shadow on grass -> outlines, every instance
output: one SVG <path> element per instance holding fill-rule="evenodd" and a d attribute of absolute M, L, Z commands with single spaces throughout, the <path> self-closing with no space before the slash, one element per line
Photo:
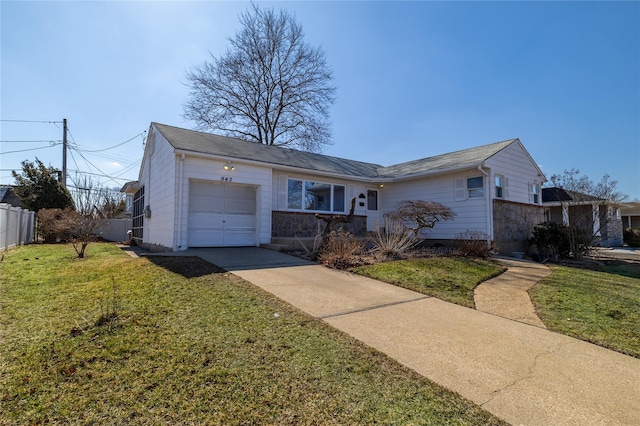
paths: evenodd
<path fill-rule="evenodd" d="M 227 272 L 227 271 L 198 257 L 192 256 L 147 256 L 148 260 L 156 265 L 177 274 L 181 275 L 186 278 L 194 278 L 212 274 L 219 274 Z"/>

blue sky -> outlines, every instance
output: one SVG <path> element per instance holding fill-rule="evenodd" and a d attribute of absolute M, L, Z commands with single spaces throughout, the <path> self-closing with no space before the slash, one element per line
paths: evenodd
<path fill-rule="evenodd" d="M 640 199 L 640 2 L 426 2 L 257 2 L 261 5 L 290 10 L 303 27 L 307 43 L 321 46 L 334 73 L 338 99 L 331 111 L 333 143 L 324 154 L 388 165 L 518 137 L 547 176 L 575 167 L 596 182 L 608 173 L 630 200 Z M 14 183 L 9 170 L 19 169 L 21 160 L 40 158 L 47 166 L 62 167 L 62 123 L 48 123 L 68 118 L 72 149 L 67 159 L 70 178 L 79 170 L 113 188 L 136 178 L 143 151 L 143 133 L 152 121 L 188 128 L 195 126 L 181 117 L 186 93 L 184 71 L 227 49 L 228 39 L 239 29 L 238 16 L 250 3 L 202 1 L 198 2 L 120 1 L 103 2 L 45 1 L 0 1 L 1 36 L 0 69 L 0 184 Z"/>

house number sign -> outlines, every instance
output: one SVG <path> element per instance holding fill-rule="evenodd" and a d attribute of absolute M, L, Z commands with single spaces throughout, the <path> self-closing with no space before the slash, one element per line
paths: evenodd
<path fill-rule="evenodd" d="M 232 182 L 232 177 L 226 176 L 221 176 L 220 180 L 224 182 Z"/>

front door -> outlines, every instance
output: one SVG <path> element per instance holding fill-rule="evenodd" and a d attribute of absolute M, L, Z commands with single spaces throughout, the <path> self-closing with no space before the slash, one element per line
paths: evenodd
<path fill-rule="evenodd" d="M 378 202 L 378 189 L 367 189 L 366 207 L 367 225 L 367 231 L 376 231 L 379 226 L 385 226 L 380 223 L 379 217 Z"/>

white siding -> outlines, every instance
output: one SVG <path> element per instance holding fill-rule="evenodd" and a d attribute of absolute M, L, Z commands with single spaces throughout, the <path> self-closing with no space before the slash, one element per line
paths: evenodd
<path fill-rule="evenodd" d="M 487 168 L 491 169 L 491 197 L 495 198 L 494 181 L 494 175 L 501 175 L 505 177 L 508 185 L 508 191 L 503 198 L 508 201 L 531 204 L 530 191 L 531 184 L 537 184 L 541 187 L 544 182 L 544 177 L 539 175 L 538 169 L 520 143 L 513 143 L 494 156 L 487 160 L 485 164 Z"/>
<path fill-rule="evenodd" d="M 175 178 L 176 162 L 172 147 L 158 132 L 150 132 L 145 149 L 145 158 L 140 178 L 140 183 L 145 186 L 145 197 L 144 204 L 150 208 L 151 216 L 144 219 L 143 243 L 172 248 L 173 244 L 176 199 L 175 194 Z"/>
<path fill-rule="evenodd" d="M 456 213 L 456 217 L 452 220 L 437 223 L 434 228 L 426 231 L 426 237 L 432 239 L 452 239 L 462 232 L 469 230 L 479 230 L 491 236 L 491 231 L 486 198 L 487 184 L 487 177 L 484 178 L 485 197 L 456 201 L 455 192 L 455 180 L 463 178 L 466 186 L 466 178 L 483 176 L 477 169 L 466 172 L 444 175 L 385 185 L 379 192 L 380 209 L 382 214 L 392 211 L 398 203 L 404 200 L 415 200 L 436 201 L 450 208 Z"/>

